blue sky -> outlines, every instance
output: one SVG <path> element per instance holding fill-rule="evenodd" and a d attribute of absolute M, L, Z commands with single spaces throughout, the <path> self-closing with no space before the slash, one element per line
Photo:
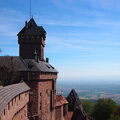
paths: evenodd
<path fill-rule="evenodd" d="M 120 5 L 120 0 L 35 0 L 35 2 L 32 0 L 32 14 L 38 25 L 42 25 L 47 32 L 46 45 L 45 52 L 45 56 L 50 58 L 50 63 L 58 69 L 59 73 L 59 80 L 65 81 L 76 80 L 82 81 L 87 80 L 102 80 L 100 81 L 106 80 L 110 81 L 115 80 L 120 80 Z M 24 25 L 25 20 L 29 20 L 29 0 L 5 0 L 0 2 L 0 47 L 2 51 L 1 55 L 14 55 L 14 56 L 18 55 L 17 33 L 21 30 Z"/>

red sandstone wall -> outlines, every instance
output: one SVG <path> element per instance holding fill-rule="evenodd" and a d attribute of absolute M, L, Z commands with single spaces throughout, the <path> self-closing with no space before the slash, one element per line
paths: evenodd
<path fill-rule="evenodd" d="M 58 106 L 60 107 L 56 107 L 55 110 L 55 120 L 63 120 L 63 106 Z"/>
<path fill-rule="evenodd" d="M 27 104 L 25 107 L 21 109 L 18 113 L 16 113 L 12 120 L 29 120 L 27 116 Z"/>
<path fill-rule="evenodd" d="M 34 53 L 36 48 L 37 48 L 37 53 L 40 58 L 41 58 L 41 52 L 40 54 L 41 49 L 41 45 L 40 44 L 36 44 L 32 43 L 34 44 L 21 44 L 19 47 L 20 50 L 19 53 L 20 56 L 25 59 L 34 59 L 35 57 Z M 43 52 L 42 55 L 44 54 Z M 43 56 L 42 57 L 43 59 Z"/>
<path fill-rule="evenodd" d="M 28 106 L 28 115 L 32 117 L 33 116 L 39 115 L 38 114 L 38 82 L 34 81 L 30 81 L 32 82 L 29 82 L 28 86 L 29 85 L 31 89 L 30 92 L 30 100 Z"/>
<path fill-rule="evenodd" d="M 39 97 L 38 109 L 38 113 L 39 113 L 42 120 L 54 120 L 54 109 L 51 109 L 51 105 L 54 101 L 54 93 L 53 96 L 53 101 L 51 101 L 51 95 L 52 85 L 52 81 L 42 81 L 44 82 L 39 82 L 39 87 L 38 91 L 39 95 L 38 93 Z"/>
<path fill-rule="evenodd" d="M 25 111 L 27 111 L 27 104 L 29 100 L 29 92 L 28 92 L 21 94 L 21 95 L 16 97 L 10 102 L 9 103 L 5 108 L 4 111 L 0 117 L 1 117 L 1 120 L 23 120 L 21 119 L 21 115 L 22 116 L 24 120 L 27 120 L 27 115 L 24 114 L 24 112 L 27 114 Z M 16 118 L 20 117 L 19 119 Z"/>
<path fill-rule="evenodd" d="M 64 104 L 63 107 L 63 116 L 66 116 L 68 112 L 68 104 Z"/>
<path fill-rule="evenodd" d="M 54 88 L 53 84 L 54 85 L 56 85 L 52 83 L 55 81 L 51 80 L 44 80 L 37 82 L 38 81 L 33 81 L 29 82 L 29 86 L 31 87 L 30 96 L 29 111 L 29 115 L 32 117 L 39 116 L 39 120 L 55 120 L 54 117 L 54 110 L 52 110 L 50 109 L 51 105 L 51 95 L 50 95 L 52 88 Z M 54 105 L 54 90 L 53 92 L 53 107 Z"/>
<path fill-rule="evenodd" d="M 36 73 L 31 73 L 30 76 L 31 81 L 28 81 L 28 85 L 29 85 L 31 89 L 30 94 L 29 112 L 29 114 L 31 117 L 38 116 L 39 118 L 39 120 L 55 120 L 54 111 L 54 109 L 51 110 L 51 99 L 52 101 L 52 107 L 54 107 L 54 103 L 56 87 L 56 81 L 57 75 L 48 73 L 44 74 Z M 52 100 L 51 97 L 51 90 L 52 92 Z"/>
<path fill-rule="evenodd" d="M 51 73 L 47 74 L 42 74 L 38 76 L 38 79 L 49 79 L 47 80 L 51 79 L 56 80 L 57 79 L 57 75 L 53 74 L 49 74 Z"/>

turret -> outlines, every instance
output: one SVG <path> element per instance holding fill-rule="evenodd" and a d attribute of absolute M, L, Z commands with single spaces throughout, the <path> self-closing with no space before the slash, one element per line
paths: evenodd
<path fill-rule="evenodd" d="M 32 17 L 28 23 L 26 20 L 24 28 L 18 33 L 18 37 L 19 49 L 19 56 L 23 58 L 24 59 L 34 59 L 35 57 L 34 53 L 36 49 L 36 51 L 37 55 L 39 59 L 40 60 L 44 61 L 44 52 L 45 42 L 46 36 L 46 32 L 42 26 L 38 26 Z"/>

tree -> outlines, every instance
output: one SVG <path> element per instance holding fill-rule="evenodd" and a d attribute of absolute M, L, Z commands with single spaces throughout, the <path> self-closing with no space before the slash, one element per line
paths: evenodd
<path fill-rule="evenodd" d="M 109 99 L 99 99 L 95 105 L 92 115 L 92 117 L 96 120 L 108 120 L 113 112 L 113 110 L 114 112 L 117 106 L 115 102 L 113 100 Z"/>
<path fill-rule="evenodd" d="M 120 117 L 119 116 L 111 115 L 111 116 L 109 120 L 120 120 Z"/>
<path fill-rule="evenodd" d="M 12 57 L 2 57 L 0 60 L 0 85 L 6 86 L 7 85 L 13 84 L 14 83 L 18 83 L 20 80 L 20 72 L 15 69 L 19 67 L 17 66 L 18 64 L 16 58 Z"/>
<path fill-rule="evenodd" d="M 114 115 L 120 116 L 120 107 L 119 105 L 115 111 L 114 110 Z"/>
<path fill-rule="evenodd" d="M 91 102 L 86 100 L 87 101 L 85 101 L 82 103 L 84 111 L 86 112 L 88 116 L 91 115 L 92 111 L 93 113 L 94 103 Z"/>

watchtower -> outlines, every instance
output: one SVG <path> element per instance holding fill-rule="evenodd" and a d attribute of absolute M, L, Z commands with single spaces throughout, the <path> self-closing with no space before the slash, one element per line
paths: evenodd
<path fill-rule="evenodd" d="M 42 26 L 37 26 L 37 25 L 33 18 L 32 17 L 28 23 L 26 20 L 24 28 L 18 33 L 18 37 L 19 49 L 19 56 L 23 58 L 24 59 L 34 59 L 35 57 L 35 52 L 36 52 L 39 59 L 39 60 L 44 61 L 44 50 L 45 44 L 46 32 Z"/>

